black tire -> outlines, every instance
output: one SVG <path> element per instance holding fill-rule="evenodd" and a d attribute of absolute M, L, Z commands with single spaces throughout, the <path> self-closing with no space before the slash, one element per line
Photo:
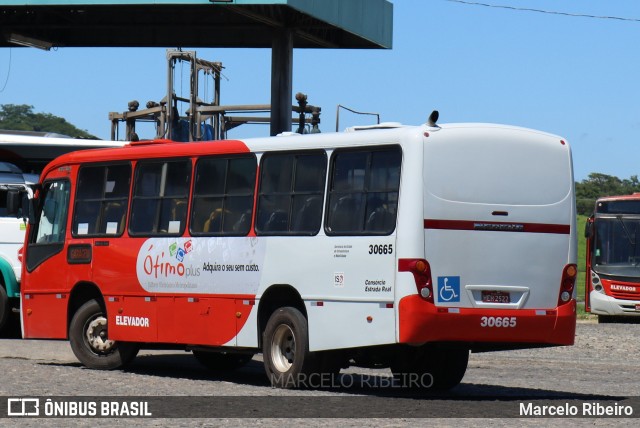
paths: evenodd
<path fill-rule="evenodd" d="M 615 316 L 607 315 L 598 315 L 598 323 L 600 324 L 604 324 L 613 323 L 617 322 L 617 318 L 616 320 Z"/>
<path fill-rule="evenodd" d="M 318 372 L 324 375 L 337 376 L 343 367 L 347 367 L 348 359 L 339 351 L 323 351 L 319 352 L 316 352 L 314 358 Z"/>
<path fill-rule="evenodd" d="M 309 377 L 316 369 L 313 355 L 309 352 L 308 333 L 308 324 L 306 319 L 298 309 L 291 307 L 284 307 L 276 310 L 269 319 L 263 333 L 263 355 L 265 371 L 272 385 L 279 388 L 296 388 L 309 385 Z"/>
<path fill-rule="evenodd" d="M 73 316 L 69 329 L 69 340 L 73 352 L 80 362 L 85 366 L 92 369 L 111 370 L 120 368 L 131 362 L 137 354 L 139 348 L 135 343 L 117 342 L 108 339 L 107 330 L 107 322 L 104 308 L 95 300 L 89 300 L 78 309 Z"/>
<path fill-rule="evenodd" d="M 469 351 L 465 349 L 436 347 L 432 346 L 421 346 L 423 347 L 404 350 L 392 366 L 391 369 L 397 382 L 402 386 L 418 389 L 428 389 L 442 391 L 448 390 L 458 385 L 464 376 L 468 365 Z"/>
<path fill-rule="evenodd" d="M 9 318 L 9 314 L 11 313 L 11 308 L 9 302 L 8 296 L 4 287 L 0 284 L 0 331 L 2 331 L 6 324 Z"/>
<path fill-rule="evenodd" d="M 216 371 L 229 371 L 239 369 L 251 361 L 254 354 L 250 353 L 239 353 L 217 352 L 200 351 L 194 350 L 193 353 L 198 362 L 209 369 Z"/>

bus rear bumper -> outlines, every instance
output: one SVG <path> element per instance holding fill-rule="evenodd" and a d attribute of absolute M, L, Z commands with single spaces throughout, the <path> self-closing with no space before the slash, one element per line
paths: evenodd
<path fill-rule="evenodd" d="M 438 307 L 423 300 L 418 294 L 402 298 L 399 305 L 399 343 L 419 344 L 430 342 L 507 343 L 538 345 L 574 345 L 576 322 L 576 303 L 573 299 L 567 304 L 551 309 L 494 309 Z"/>
<path fill-rule="evenodd" d="M 624 300 L 615 298 L 592 290 L 589 296 L 590 308 L 590 312 L 594 314 L 601 315 L 635 316 L 640 316 L 640 300 Z"/>

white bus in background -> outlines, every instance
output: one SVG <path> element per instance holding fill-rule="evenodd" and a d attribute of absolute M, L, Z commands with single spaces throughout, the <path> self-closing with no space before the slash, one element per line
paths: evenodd
<path fill-rule="evenodd" d="M 120 147 L 126 143 L 97 140 L 83 140 L 70 138 L 60 134 L 31 132 L 8 131 L 0 130 L 0 333 L 5 326 L 12 311 L 19 309 L 21 263 L 19 254 L 24 242 L 24 236 L 26 225 L 22 218 L 7 215 L 6 210 L 7 199 L 6 194 L 8 189 L 22 189 L 33 188 L 37 185 L 39 173 L 52 160 L 62 154 L 82 149 L 106 147 Z"/>
<path fill-rule="evenodd" d="M 81 139 L 72 138 L 61 134 L 38 132 L 24 132 L 0 130 L 0 161 L 13 163 L 25 173 L 39 174 L 48 163 L 55 158 L 66 153 L 79 150 L 95 148 L 120 147 L 127 143 L 126 141 L 116 141 Z"/>
<path fill-rule="evenodd" d="M 26 228 L 26 223 L 22 218 L 7 215 L 7 190 L 12 189 L 20 189 L 28 192 L 27 188 L 32 188 L 37 184 L 38 176 L 34 174 L 23 174 L 19 168 L 10 163 L 0 161 L 0 332 L 4 328 L 12 308 L 17 308 L 19 304 L 19 288 L 21 265 L 18 254 L 24 242 L 24 235 Z"/>
<path fill-rule="evenodd" d="M 25 338 L 69 339 L 75 355 L 87 368 L 116 369 L 131 361 L 140 347 L 183 347 L 214 369 L 239 367 L 260 351 L 272 385 L 282 387 L 311 385 L 313 373 L 333 373 L 350 364 L 389 368 L 400 378 L 426 380 L 429 373 L 434 388 L 448 389 L 458 384 L 466 371 L 469 352 L 574 344 L 576 320 L 576 216 L 571 150 L 563 138 L 534 130 L 491 124 L 452 124 L 437 126 L 433 117 L 426 125 L 385 124 L 342 132 L 179 144 L 161 140 L 128 145 L 124 148 L 76 153 L 55 159 L 43 172 L 29 231 L 23 274 L 23 330 Z"/>

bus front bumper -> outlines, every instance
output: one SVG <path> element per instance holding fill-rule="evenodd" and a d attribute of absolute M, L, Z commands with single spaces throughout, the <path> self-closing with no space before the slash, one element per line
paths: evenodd
<path fill-rule="evenodd" d="M 424 301 L 418 294 L 402 298 L 399 305 L 399 343 L 420 344 L 430 342 L 502 343 L 530 345 L 574 345 L 576 322 L 576 303 L 574 298 L 568 303 L 552 309 L 499 309 L 438 307 L 431 303 Z"/>
<path fill-rule="evenodd" d="M 640 300 L 624 300 L 615 298 L 592 290 L 589 296 L 590 308 L 591 313 L 599 315 L 637 316 L 640 316 Z"/>

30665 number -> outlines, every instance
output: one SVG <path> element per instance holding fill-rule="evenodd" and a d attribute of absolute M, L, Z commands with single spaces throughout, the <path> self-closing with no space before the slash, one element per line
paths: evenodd
<path fill-rule="evenodd" d="M 486 327 L 490 328 L 494 327 L 499 328 L 511 328 L 516 327 L 517 323 L 517 317 L 493 317 L 481 316 L 480 327 Z"/>
<path fill-rule="evenodd" d="M 393 254 L 393 244 L 386 244 L 384 245 L 369 245 L 369 254 Z"/>

